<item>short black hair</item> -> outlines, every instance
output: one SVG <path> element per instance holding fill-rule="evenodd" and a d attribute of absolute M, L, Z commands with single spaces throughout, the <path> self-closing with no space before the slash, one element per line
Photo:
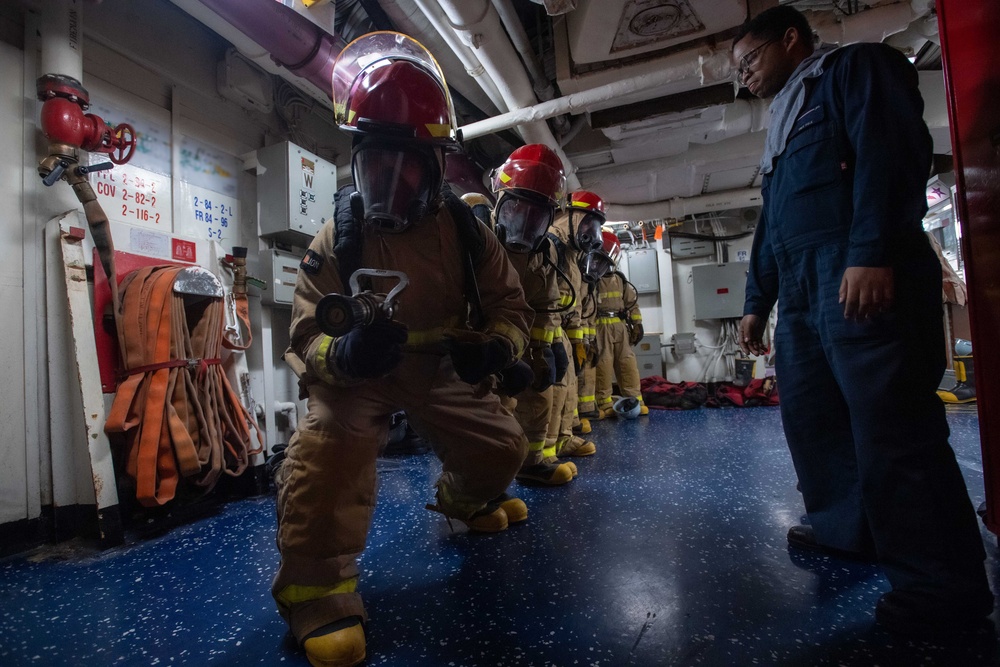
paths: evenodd
<path fill-rule="evenodd" d="M 733 40 L 734 45 L 748 35 L 767 40 L 777 40 L 782 38 L 788 28 L 795 28 L 804 43 L 812 50 L 814 41 L 813 32 L 805 16 L 797 10 L 787 5 L 771 8 L 759 14 L 741 26 Z"/>

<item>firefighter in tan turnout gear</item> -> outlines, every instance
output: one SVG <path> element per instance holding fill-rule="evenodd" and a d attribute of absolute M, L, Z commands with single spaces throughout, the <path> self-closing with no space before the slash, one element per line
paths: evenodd
<path fill-rule="evenodd" d="M 582 316 L 590 278 L 583 275 L 585 267 L 597 269 L 590 254 L 601 248 L 601 226 L 605 220 L 603 201 L 592 192 L 577 191 L 570 194 L 565 213 L 557 217 L 549 236 L 556 251 L 557 265 L 569 278 L 569 285 L 560 284 L 562 305 L 573 304 L 563 316 L 561 326 L 556 335 L 556 341 L 562 343 L 573 364 L 575 372 L 566 374 L 565 381 L 555 385 L 552 414 L 549 425 L 547 443 L 555 446 L 557 456 L 588 456 L 596 453 L 596 444 L 573 433 L 573 425 L 578 416 L 579 383 L 587 366 L 588 349 L 587 320 Z"/>
<path fill-rule="evenodd" d="M 338 124 L 353 134 L 352 171 L 357 193 L 339 192 L 335 226 L 328 222 L 313 241 L 301 264 L 293 304 L 289 361 L 298 374 L 309 404 L 276 475 L 280 565 L 271 587 L 279 609 L 313 665 L 356 665 L 365 658 L 364 609 L 357 587 L 359 571 L 356 560 L 364 548 L 376 498 L 376 455 L 387 436 L 391 415 L 399 409 L 432 442 L 443 467 L 433 508 L 477 531 L 494 532 L 508 527 L 508 510 L 523 519 L 527 512 L 522 501 L 503 495 L 525 457 L 527 443 L 520 427 L 490 390 L 492 374 L 512 367 L 526 346 L 530 313 L 517 277 L 496 238 L 452 195 L 442 195 L 444 152 L 456 146 L 453 113 L 444 78 L 432 56 L 418 43 L 402 34 L 383 32 L 360 37 L 345 48 L 334 66 L 334 101 Z M 351 282 L 363 292 L 352 300 Z"/>
<path fill-rule="evenodd" d="M 613 266 L 598 284 L 596 325 L 599 354 L 597 366 L 595 399 L 601 418 L 618 416 L 613 407 L 612 387 L 616 378 L 621 394 L 624 398 L 636 398 L 639 403 L 639 414 L 648 415 L 648 409 L 643 402 L 637 363 L 632 346 L 638 343 L 643 334 L 641 315 L 637 306 L 638 296 L 634 287 L 616 267 L 621 254 L 619 241 L 613 232 L 603 231 L 604 249 L 613 262 Z"/>
<path fill-rule="evenodd" d="M 493 211 L 494 229 L 510 260 L 521 278 L 527 301 L 534 311 L 529 344 L 524 359 L 531 372 L 529 385 L 515 395 L 504 396 L 504 406 L 513 411 L 528 440 L 528 456 L 517 475 L 519 481 L 554 486 L 570 482 L 577 473 L 575 464 L 557 460 L 555 443 L 547 446 L 546 439 L 552 406 L 553 384 L 566 376 L 569 360 L 562 344 L 554 345 L 555 332 L 560 323 L 559 306 L 560 295 L 557 280 L 554 249 L 545 235 L 564 196 L 565 180 L 561 161 L 552 150 L 542 144 L 530 144 L 516 149 L 493 175 L 493 190 L 497 195 L 497 204 Z"/>

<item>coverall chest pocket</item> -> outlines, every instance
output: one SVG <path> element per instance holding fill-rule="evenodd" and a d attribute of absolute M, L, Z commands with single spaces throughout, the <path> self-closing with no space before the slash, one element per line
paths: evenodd
<path fill-rule="evenodd" d="M 787 188 L 784 194 L 788 196 L 800 195 L 830 187 L 838 182 L 841 174 L 841 162 L 837 148 L 835 124 L 826 115 L 822 106 L 816 106 L 803 112 L 793 127 L 786 144 L 784 155 L 782 160 Z"/>

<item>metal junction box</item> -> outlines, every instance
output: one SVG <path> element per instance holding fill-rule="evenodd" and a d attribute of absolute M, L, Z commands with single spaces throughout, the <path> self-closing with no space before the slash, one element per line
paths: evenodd
<path fill-rule="evenodd" d="M 692 267 L 695 309 L 695 319 L 711 319 L 740 318 L 743 313 L 746 279 L 749 263 L 745 262 L 734 262 L 726 264 L 715 264 L 697 265 Z"/>
<path fill-rule="evenodd" d="M 640 379 L 652 376 L 663 376 L 663 362 L 662 358 L 659 333 L 646 334 L 633 348 L 636 357 L 636 361 Z"/>
<path fill-rule="evenodd" d="M 326 219 L 333 217 L 336 188 L 336 166 L 290 142 L 283 142 L 257 150 L 258 169 L 257 182 L 259 223 L 262 236 L 306 248 L 312 239 L 319 231 Z"/>
<path fill-rule="evenodd" d="M 261 291 L 261 302 L 267 305 L 291 306 L 300 263 L 302 259 L 301 255 L 275 249 L 271 249 L 261 253 L 261 269 L 269 273 L 266 278 L 267 288 Z"/>
<path fill-rule="evenodd" d="M 656 250 L 651 248 L 640 248 L 642 249 L 629 250 L 625 253 L 628 263 L 628 272 L 629 280 L 635 287 L 639 294 L 659 293 L 658 264 Z"/>

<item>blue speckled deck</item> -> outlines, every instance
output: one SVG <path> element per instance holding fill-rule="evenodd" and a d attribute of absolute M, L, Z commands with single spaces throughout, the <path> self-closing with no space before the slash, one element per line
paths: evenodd
<path fill-rule="evenodd" d="M 369 665 L 412 666 L 911 665 L 996 665 L 996 641 L 947 646 L 897 639 L 873 627 L 873 604 L 888 586 L 876 567 L 788 552 L 784 533 L 803 513 L 776 408 L 655 412 L 636 422 L 594 424 L 598 455 L 577 461 L 581 476 L 563 489 L 513 487 L 530 506 L 529 521 L 495 537 L 451 533 L 443 517 L 423 509 L 440 465 L 432 455 L 381 461 L 379 505 L 363 562 L 361 588 L 371 617 L 368 629 Z M 276 561 L 273 497 L 229 503 L 219 515 L 178 528 L 164 536 L 102 553 L 56 546 L 0 562 L 0 665 L 306 665 L 305 657 L 288 638 L 268 592 Z M 976 415 L 951 414 L 952 438 L 976 506 L 984 499 Z M 998 560 L 995 537 L 984 531 L 991 581 L 996 581 Z"/>

